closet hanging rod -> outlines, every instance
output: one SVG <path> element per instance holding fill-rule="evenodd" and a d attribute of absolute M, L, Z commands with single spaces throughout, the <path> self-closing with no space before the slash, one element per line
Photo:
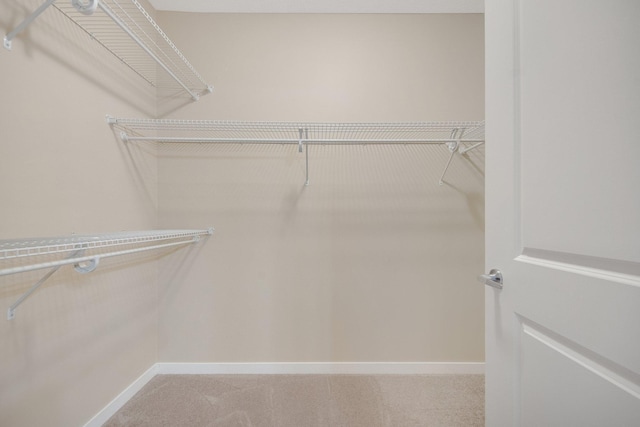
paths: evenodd
<path fill-rule="evenodd" d="M 76 24 L 101 45 L 153 86 L 158 87 L 156 71 L 141 62 L 140 57 L 145 56 L 149 58 L 158 66 L 183 90 L 194 100 L 213 91 L 213 87 L 205 82 L 200 75 L 162 30 L 137 0 L 70 0 L 70 6 L 55 4 L 56 0 L 48 0 L 21 22 L 18 26 L 4 37 L 4 47 L 10 50 L 12 46 L 12 40 L 20 33 L 51 5 Z M 110 19 L 105 22 L 94 14 L 98 8 Z M 107 22 L 114 23 L 107 26 Z"/>

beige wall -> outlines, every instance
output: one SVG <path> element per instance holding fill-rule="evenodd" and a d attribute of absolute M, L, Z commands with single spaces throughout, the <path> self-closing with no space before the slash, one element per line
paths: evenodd
<path fill-rule="evenodd" d="M 448 185 L 437 184 L 450 152 L 444 147 L 393 146 L 313 147 L 310 154 L 311 186 L 304 187 L 304 158 L 291 146 L 163 146 L 159 152 L 159 222 L 162 227 L 216 227 L 216 233 L 199 252 L 171 258 L 161 266 L 159 360 L 163 362 L 462 362 L 483 360 L 483 290 L 473 279 L 483 268 L 483 149 L 471 152 L 468 159 L 455 158 L 447 177 Z M 196 15 L 159 13 L 160 23 L 203 75 L 215 83 L 215 93 L 178 109 L 171 99 L 162 99 L 157 108 L 167 118 L 354 122 L 476 120 L 483 119 L 483 15 L 260 15 Z M 169 273 L 187 264 L 180 275 Z"/>
<path fill-rule="evenodd" d="M 51 8 L 14 40 L 12 52 L 0 47 L 0 239 L 150 229 L 156 224 L 156 155 L 146 147 L 125 147 L 116 139 L 104 120 L 106 114 L 143 116 L 155 114 L 155 92 L 60 14 Z M 17 309 L 15 320 L 5 320 L 6 309 L 45 274 L 46 270 L 0 277 L 0 426 L 77 426 L 86 422 L 157 360 L 157 262 L 147 257 L 105 258 L 94 273 L 81 276 L 70 267 L 63 267 Z M 43 1 L 0 1 L 0 32 L 3 36 Z"/>
<path fill-rule="evenodd" d="M 0 320 L 0 426 L 66 426 L 83 424 L 156 361 L 203 362 L 390 361 L 481 361 L 483 357 L 482 290 L 472 279 L 483 267 L 483 150 L 474 151 L 467 160 L 456 158 L 448 174 L 449 185 L 436 185 L 449 153 L 444 147 L 314 147 L 311 153 L 311 185 L 304 188 L 304 159 L 291 147 L 211 146 L 165 147 L 121 143 L 104 122 L 105 114 L 138 117 L 167 116 L 204 119 L 352 121 L 475 120 L 483 118 L 482 17 L 478 15 L 396 16 L 260 16 L 161 14 L 160 23 L 204 77 L 216 85 L 215 92 L 192 104 L 162 93 L 157 103 L 156 92 L 51 8 L 15 40 L 12 53 L 0 48 L 0 137 L 0 239 L 159 228 L 217 227 L 216 233 L 206 244 L 162 258 L 137 257 L 103 260 L 97 271 L 85 276 L 64 267 L 18 309 L 15 321 Z M 45 272 L 0 277 L 0 307 L 7 308 Z M 5 34 L 41 1 L 24 0 L 0 3 L 0 31 Z"/>

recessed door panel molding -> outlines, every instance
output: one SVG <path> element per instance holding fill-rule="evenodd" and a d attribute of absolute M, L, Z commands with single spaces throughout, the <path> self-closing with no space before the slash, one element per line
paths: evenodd
<path fill-rule="evenodd" d="M 632 262 L 573 254 L 550 251 L 531 248 L 523 248 L 522 254 L 515 259 L 517 261 L 573 273 L 640 287 L 640 264 Z"/>
<path fill-rule="evenodd" d="M 624 160 L 629 157 L 640 158 L 640 149 L 635 132 L 640 111 L 640 55 L 629 54 L 640 44 L 640 4 L 636 3 L 621 16 L 621 2 L 615 2 L 603 10 L 590 1 L 559 2 L 519 0 L 517 6 L 519 19 L 517 57 L 520 73 L 517 95 L 518 138 L 520 145 L 522 208 L 522 247 L 534 253 L 544 250 L 547 255 L 554 253 L 635 263 L 636 275 L 640 265 L 640 230 L 635 212 L 640 208 L 640 192 L 624 184 L 629 182 L 640 183 L 640 167 Z M 558 42 L 552 32 L 541 32 L 539 28 L 562 28 L 563 40 Z M 599 18 L 598 26 L 589 26 L 587 19 L 597 10 Z M 586 141 L 598 141 L 586 150 Z M 605 240 L 615 240 L 615 244 L 602 245 Z"/>
<path fill-rule="evenodd" d="M 522 426 L 558 425 L 558 420 L 566 420 L 570 419 L 580 425 L 633 425 L 640 417 L 640 375 L 579 345 L 567 338 L 556 334 L 526 319 L 521 319 L 520 344 L 523 349 L 523 358 L 519 361 L 520 393 L 518 402 L 522 404 L 519 417 Z M 582 390 L 590 390 L 590 393 L 581 393 Z"/>

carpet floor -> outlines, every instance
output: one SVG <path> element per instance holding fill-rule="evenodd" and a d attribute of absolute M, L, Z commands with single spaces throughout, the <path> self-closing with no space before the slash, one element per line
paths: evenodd
<path fill-rule="evenodd" d="M 344 427 L 484 426 L 484 376 L 480 375 L 157 375 L 115 414 L 102 427 L 144 426 L 235 427 Z"/>

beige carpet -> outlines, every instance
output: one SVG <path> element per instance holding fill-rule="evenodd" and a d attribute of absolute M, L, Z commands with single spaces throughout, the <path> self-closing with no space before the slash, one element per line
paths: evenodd
<path fill-rule="evenodd" d="M 484 426 L 484 377 L 479 375 L 218 375 L 157 375 L 106 423 L 105 427 L 127 426 L 252 427 L 296 427 L 319 426 L 335 427 L 418 426 Z"/>

